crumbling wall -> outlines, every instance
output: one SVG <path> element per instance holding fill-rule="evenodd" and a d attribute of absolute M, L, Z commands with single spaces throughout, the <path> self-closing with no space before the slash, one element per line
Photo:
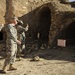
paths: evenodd
<path fill-rule="evenodd" d="M 48 36 L 49 40 L 48 41 L 50 46 L 52 45 L 56 45 L 57 41 L 57 40 L 59 37 L 59 35 L 62 29 L 63 31 L 64 27 L 68 26 L 69 24 L 75 20 L 74 17 L 75 17 L 74 14 L 75 9 L 71 7 L 71 4 L 64 4 L 60 2 L 62 1 L 58 0 L 6 0 L 6 9 L 5 18 L 6 22 L 9 21 L 10 17 L 13 17 L 14 15 L 18 17 L 19 19 L 23 20 L 24 24 L 25 27 L 26 23 L 30 24 L 29 25 L 29 30 L 27 34 L 28 34 L 27 37 L 28 39 L 28 37 L 32 37 L 34 40 L 36 36 L 37 37 L 38 26 L 42 26 L 38 23 L 40 22 L 40 18 L 41 12 L 45 11 L 43 10 L 46 9 L 44 10 L 48 9 L 49 12 L 50 10 L 50 21 L 49 25 L 50 23 L 49 29 L 50 27 L 49 31 L 49 35 Z M 46 22 L 44 21 L 43 21 L 44 23 Z M 46 11 L 45 12 L 46 14 Z M 42 29 L 43 31 L 43 28 Z M 45 28 L 44 29 L 45 31 Z"/>
<path fill-rule="evenodd" d="M 60 3 L 60 0 L 13 0 L 12 5 L 14 6 L 12 6 L 14 10 L 10 13 L 12 14 L 13 11 L 14 15 L 15 15 L 24 21 L 25 24 L 28 23 L 30 28 L 29 29 L 29 36 L 33 38 L 36 36 L 36 31 L 39 24 L 40 17 L 40 13 L 44 10 L 41 9 L 44 9 L 46 7 L 50 9 L 51 13 L 50 12 L 51 17 L 50 20 L 51 20 L 49 32 L 49 43 L 50 45 L 55 44 L 56 44 L 56 41 L 58 37 L 59 32 L 63 29 L 66 24 L 67 26 L 66 22 L 67 24 L 67 21 L 69 21 L 68 23 L 68 25 L 71 19 L 69 19 L 69 16 L 70 14 L 72 15 L 73 12 L 75 9 L 70 6 L 72 5 L 68 4 L 64 4 Z M 70 17 L 73 18 L 75 17 L 73 16 L 72 16 Z M 9 10 L 8 10 L 9 12 L 11 11 Z M 66 17 L 66 18 L 63 17 L 67 16 Z M 9 6 L 10 6 L 10 5 L 6 5 Z M 10 0 L 9 3 L 10 4 Z M 70 11 L 71 12 L 72 12 L 71 14 Z"/>
<path fill-rule="evenodd" d="M 5 22 L 5 17 L 4 19 L 6 7 L 6 0 L 0 0 L 0 24 L 6 23 Z"/>
<path fill-rule="evenodd" d="M 10 21 L 11 18 L 15 16 L 14 11 L 15 10 L 14 7 L 14 0 L 6 0 L 6 6 L 5 19 L 6 23 Z"/>

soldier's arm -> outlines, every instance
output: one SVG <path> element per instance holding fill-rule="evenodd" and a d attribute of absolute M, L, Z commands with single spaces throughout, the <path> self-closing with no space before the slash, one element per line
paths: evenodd
<path fill-rule="evenodd" d="M 23 30 L 25 29 L 23 26 L 19 25 L 18 27 Z"/>
<path fill-rule="evenodd" d="M 12 31 L 12 26 L 8 25 L 9 34 L 10 36 L 13 40 L 13 41 L 17 42 L 17 39 L 15 37 L 13 32 Z"/>
<path fill-rule="evenodd" d="M 17 26 L 20 28 L 24 31 L 28 31 L 29 26 L 28 25 L 24 28 L 23 26 Z"/>
<path fill-rule="evenodd" d="M 25 26 L 25 31 L 28 31 L 29 27 L 28 23 L 26 27 Z"/>

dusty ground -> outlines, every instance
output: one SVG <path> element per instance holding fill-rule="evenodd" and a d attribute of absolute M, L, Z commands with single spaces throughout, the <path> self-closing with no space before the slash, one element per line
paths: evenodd
<path fill-rule="evenodd" d="M 16 61 L 15 66 L 19 69 L 15 71 L 10 71 L 5 75 L 75 75 L 75 48 L 58 48 L 56 49 L 42 50 L 41 50 L 38 52 L 36 53 L 39 54 L 40 58 L 40 61 L 30 61 L 32 57 L 32 54 L 30 54 L 25 57 L 24 57 L 22 61 Z M 0 58 L 1 59 L 0 62 L 0 69 L 2 69 L 4 58 L 3 60 L 1 55 Z M 2 75 L 1 73 L 0 75 Z"/>

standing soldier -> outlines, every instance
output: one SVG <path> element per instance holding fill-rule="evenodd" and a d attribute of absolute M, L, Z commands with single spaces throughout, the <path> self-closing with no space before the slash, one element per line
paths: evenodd
<path fill-rule="evenodd" d="M 22 27 L 23 23 L 21 20 L 19 20 L 17 26 L 18 37 L 18 41 L 19 40 L 22 42 L 21 45 L 18 45 L 18 49 L 17 54 L 19 60 L 21 60 L 21 53 L 25 48 L 25 41 L 26 35 L 25 37 L 25 32 L 28 31 L 29 25 L 28 27 L 28 23 L 27 25 L 24 29 L 23 25 Z"/>
<path fill-rule="evenodd" d="M 7 56 L 5 60 L 2 72 L 5 73 L 7 72 L 7 66 L 9 65 L 9 69 L 8 70 L 14 70 L 18 69 L 14 67 L 13 64 L 15 61 L 16 54 L 17 50 L 17 44 L 21 44 L 22 43 L 18 40 L 17 39 L 17 31 L 15 27 L 16 23 L 17 25 L 17 20 L 19 20 L 15 17 L 11 19 L 9 24 L 5 26 L 5 30 L 7 35 L 6 46 L 7 44 L 7 51 L 6 49 L 7 53 Z"/>

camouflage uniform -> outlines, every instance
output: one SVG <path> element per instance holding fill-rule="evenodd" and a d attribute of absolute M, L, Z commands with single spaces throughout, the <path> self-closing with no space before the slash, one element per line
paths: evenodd
<path fill-rule="evenodd" d="M 25 48 L 25 38 L 26 38 L 25 34 L 26 28 L 25 28 L 20 25 L 17 26 L 18 37 L 18 41 L 19 39 L 22 43 L 23 44 L 19 45 L 18 46 L 17 56 L 20 57 L 21 55 L 22 50 L 26 49 Z"/>
<path fill-rule="evenodd" d="M 17 36 L 17 31 L 14 25 L 10 24 L 9 24 L 5 26 L 5 30 L 7 34 L 7 41 L 6 39 L 7 51 L 6 49 L 7 53 L 6 51 L 7 55 L 4 65 L 12 64 L 16 61 L 15 60 L 17 49 L 17 42 L 16 44 Z"/>

